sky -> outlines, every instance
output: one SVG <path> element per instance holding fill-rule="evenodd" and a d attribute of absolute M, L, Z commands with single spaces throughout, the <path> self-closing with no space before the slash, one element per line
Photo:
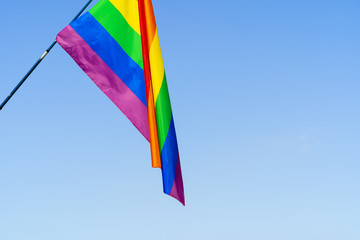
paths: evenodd
<path fill-rule="evenodd" d="M 173 1 L 153 0 L 177 133 L 185 187 L 186 207 L 162 193 L 161 170 L 152 169 L 149 144 L 121 112 L 92 82 L 66 53 L 57 45 L 0 114 L 0 240 L 113 240 L 117 239 L 150 240 L 217 239 L 266 240 L 360 240 L 360 139 L 360 94 L 360 2 L 356 0 L 283 0 Z M 87 1 L 83 0 L 47 1 L 43 0 L 23 1 L 3 1 L 0 19 L 0 61 L 1 65 L 0 98 L 4 99 L 32 65 Z"/>

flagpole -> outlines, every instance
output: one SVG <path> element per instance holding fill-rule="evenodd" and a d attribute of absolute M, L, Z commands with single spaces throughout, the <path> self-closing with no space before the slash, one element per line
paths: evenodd
<path fill-rule="evenodd" d="M 42 61 L 51 50 L 56 44 L 58 42 L 54 41 L 44 53 L 37 61 L 23 78 L 13 90 L 8 97 L 4 100 L 0 106 L 0 112 L 3 108 L 18 90 L 32 73 Z M 90 4 L 93 0 L 89 0 L 79 12 L 73 19 L 70 23 L 76 20 L 85 10 Z"/>

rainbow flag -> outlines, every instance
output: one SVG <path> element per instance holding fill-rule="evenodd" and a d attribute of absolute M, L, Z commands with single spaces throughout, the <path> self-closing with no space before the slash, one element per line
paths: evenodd
<path fill-rule="evenodd" d="M 177 199 L 183 204 L 185 204 L 183 183 L 176 134 L 166 78 L 155 19 L 151 0 L 100 0 L 92 9 L 73 22 L 58 34 L 57 41 L 93 81 L 129 119 L 140 132 L 150 143 L 153 168 L 162 168 L 163 188 L 165 193 Z"/>

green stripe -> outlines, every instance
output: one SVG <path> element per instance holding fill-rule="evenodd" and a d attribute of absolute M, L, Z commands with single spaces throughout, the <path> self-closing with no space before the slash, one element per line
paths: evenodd
<path fill-rule="evenodd" d="M 166 78 L 166 76 L 164 73 L 164 77 L 162 85 L 156 101 L 156 113 L 158 132 L 160 148 L 160 153 L 162 150 L 169 130 L 171 119 L 172 113 L 169 94 L 168 89 Z"/>
<path fill-rule="evenodd" d="M 141 36 L 128 24 L 126 20 L 123 16 L 118 10 L 110 1 L 106 0 L 102 0 L 89 11 L 89 12 L 106 30 L 118 43 L 129 56 L 143 69 L 142 51 L 141 42 Z"/>

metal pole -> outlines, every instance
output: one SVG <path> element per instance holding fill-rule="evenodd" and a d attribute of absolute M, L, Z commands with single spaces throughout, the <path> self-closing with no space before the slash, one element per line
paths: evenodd
<path fill-rule="evenodd" d="M 37 61 L 33 66 L 18 84 L 13 90 L 8 97 L 4 100 L 0 106 L 0 112 L 3 108 L 7 103 L 13 96 L 27 79 L 37 67 L 46 56 L 56 44 L 58 42 L 54 41 L 50 46 L 44 53 Z M 89 0 L 76 16 L 74 18 L 70 23 L 76 20 L 82 14 L 92 1 L 93 0 Z"/>

